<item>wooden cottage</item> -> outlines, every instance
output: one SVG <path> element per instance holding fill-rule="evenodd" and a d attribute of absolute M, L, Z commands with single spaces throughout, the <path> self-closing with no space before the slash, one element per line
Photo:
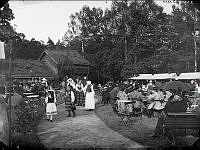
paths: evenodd
<path fill-rule="evenodd" d="M 41 78 L 53 79 L 55 76 L 54 72 L 53 72 L 44 64 L 38 60 L 30 60 L 18 59 L 14 59 L 12 63 L 12 77 L 13 79 L 34 81 L 35 80 L 41 80 Z M 9 60 L 0 60 L 0 79 L 1 83 L 6 80 L 7 76 L 8 78 L 9 66 Z"/>
<path fill-rule="evenodd" d="M 61 75 L 61 74 L 65 76 L 66 75 L 83 76 L 87 76 L 89 73 L 90 67 L 91 65 L 89 61 L 84 58 L 83 57 L 78 51 L 74 50 L 58 49 L 58 48 L 56 49 L 49 49 L 44 51 L 39 58 L 39 60 L 47 65 L 54 73 L 54 74 Z"/>

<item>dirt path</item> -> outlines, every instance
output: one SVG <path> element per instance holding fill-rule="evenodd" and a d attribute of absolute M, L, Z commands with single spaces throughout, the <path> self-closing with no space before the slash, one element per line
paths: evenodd
<path fill-rule="evenodd" d="M 64 105 L 60 105 L 58 108 L 59 114 L 55 117 L 54 122 L 49 122 L 43 119 L 38 127 L 38 135 L 42 143 L 48 148 L 145 148 L 145 147 L 136 142 L 132 141 L 129 139 L 121 135 L 107 127 L 95 114 L 94 112 L 89 112 L 85 110 L 81 109 L 76 110 L 77 114 L 76 118 L 71 117 L 67 117 L 66 118 L 67 114 L 64 110 Z"/>

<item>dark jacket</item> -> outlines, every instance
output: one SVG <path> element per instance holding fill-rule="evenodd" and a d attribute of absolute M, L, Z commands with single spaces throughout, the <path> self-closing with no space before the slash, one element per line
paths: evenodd
<path fill-rule="evenodd" d="M 188 100 L 184 99 L 180 101 L 171 101 L 169 97 L 169 101 L 166 103 L 164 111 L 167 112 L 186 112 L 188 106 L 187 105 L 187 101 Z"/>

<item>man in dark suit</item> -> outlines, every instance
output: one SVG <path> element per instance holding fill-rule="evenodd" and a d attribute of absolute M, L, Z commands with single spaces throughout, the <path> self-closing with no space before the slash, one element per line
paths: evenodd
<path fill-rule="evenodd" d="M 181 97 L 180 93 L 179 93 L 176 91 L 174 91 L 170 97 L 168 101 L 165 106 L 164 111 L 165 113 L 174 112 L 186 112 L 187 110 L 187 100 L 183 97 Z M 163 134 L 163 129 L 164 117 L 165 116 L 161 115 L 158 120 L 155 130 L 154 135 L 151 137 L 158 137 Z"/>

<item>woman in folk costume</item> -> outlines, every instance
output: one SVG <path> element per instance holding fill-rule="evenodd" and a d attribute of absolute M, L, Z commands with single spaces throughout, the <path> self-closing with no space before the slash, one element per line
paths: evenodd
<path fill-rule="evenodd" d="M 45 100 L 45 101 L 47 105 L 46 106 L 46 111 L 47 119 L 49 122 L 49 119 L 52 123 L 53 115 L 54 115 L 58 114 L 57 113 L 56 103 L 55 105 L 56 101 L 56 97 L 55 92 L 54 90 L 50 90 L 47 92 L 47 96 Z"/>
<path fill-rule="evenodd" d="M 84 93 L 82 89 L 83 85 L 82 86 L 81 80 L 78 80 L 76 86 L 75 85 L 76 91 L 76 98 L 78 106 L 83 106 L 85 102 L 85 100 Z"/>
<path fill-rule="evenodd" d="M 75 83 L 73 79 L 71 78 L 70 77 L 67 81 L 67 85 L 70 85 L 74 90 L 75 88 Z"/>
<path fill-rule="evenodd" d="M 89 110 L 94 110 L 95 108 L 95 101 L 94 97 L 95 93 L 93 88 L 93 84 L 92 86 L 91 81 L 87 81 L 87 85 L 85 86 L 85 90 L 84 91 L 86 92 L 85 103 L 85 108 Z"/>
<path fill-rule="evenodd" d="M 76 107 L 74 103 L 75 99 L 75 96 L 71 86 L 68 85 L 66 88 L 66 92 L 65 103 L 65 111 L 68 111 L 68 117 L 72 116 L 71 115 L 71 110 L 73 114 L 73 118 L 74 117 L 77 115 L 75 113 Z"/>

